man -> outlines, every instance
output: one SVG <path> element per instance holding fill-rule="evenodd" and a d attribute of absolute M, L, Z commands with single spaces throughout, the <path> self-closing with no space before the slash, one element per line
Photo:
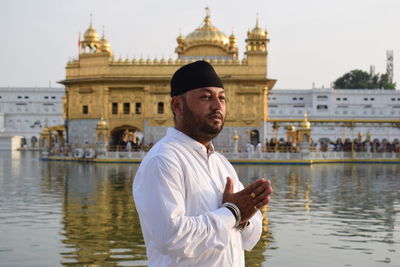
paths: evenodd
<path fill-rule="evenodd" d="M 157 142 L 145 157 L 138 170 L 133 183 L 133 195 L 147 249 L 147 253 L 149 266 L 230 266 L 244 266 L 244 249 L 251 250 L 260 238 L 261 232 L 262 217 L 258 209 L 267 204 L 272 190 L 269 180 L 259 179 L 244 190 L 232 165 L 220 154 L 215 152 L 211 140 L 216 137 L 223 127 L 226 111 L 226 101 L 222 82 L 210 64 L 204 61 L 198 61 L 182 67 L 176 71 L 171 80 L 171 108 L 174 115 L 175 128 L 169 128 L 166 137 Z"/>

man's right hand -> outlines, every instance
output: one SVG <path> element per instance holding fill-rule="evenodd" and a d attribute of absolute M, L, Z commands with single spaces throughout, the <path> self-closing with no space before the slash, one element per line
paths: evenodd
<path fill-rule="evenodd" d="M 229 202 L 233 203 L 240 209 L 241 215 L 241 223 L 247 222 L 256 212 L 260 208 L 269 203 L 270 198 L 270 194 L 273 192 L 270 181 L 263 178 L 260 178 L 250 185 L 237 193 L 233 193 L 233 181 L 231 177 L 227 177 L 227 181 L 225 189 L 223 195 L 223 199 L 222 203 Z"/>

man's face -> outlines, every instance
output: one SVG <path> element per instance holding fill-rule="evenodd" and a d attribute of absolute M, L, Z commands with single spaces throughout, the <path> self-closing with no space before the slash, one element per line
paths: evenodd
<path fill-rule="evenodd" d="M 215 138 L 223 128 L 226 112 L 226 105 L 224 89 L 216 87 L 208 87 L 204 88 L 201 88 L 189 91 L 181 96 L 183 103 L 181 118 L 181 125 L 185 133 L 200 142 L 208 142 Z"/>

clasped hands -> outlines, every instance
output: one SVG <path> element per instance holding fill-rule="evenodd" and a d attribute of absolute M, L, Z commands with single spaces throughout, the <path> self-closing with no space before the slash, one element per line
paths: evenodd
<path fill-rule="evenodd" d="M 257 211 L 259 209 L 269 203 L 270 195 L 273 191 L 270 181 L 263 178 L 258 179 L 250 185 L 239 192 L 233 193 L 233 181 L 231 177 L 227 177 L 227 181 L 223 195 L 223 199 L 222 203 L 230 202 L 236 205 L 239 209 L 241 213 L 241 224 L 247 222 Z"/>

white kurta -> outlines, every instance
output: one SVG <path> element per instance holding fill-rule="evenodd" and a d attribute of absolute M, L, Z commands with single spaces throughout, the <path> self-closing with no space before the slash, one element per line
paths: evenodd
<path fill-rule="evenodd" d="M 149 266 L 203 266 L 207 267 L 216 266 L 244 267 L 244 249 L 251 250 L 260 238 L 261 232 L 262 217 L 259 211 L 251 218 L 249 225 L 241 232 L 234 228 L 235 218 L 229 209 L 222 207 L 222 199 L 227 177 L 231 177 L 234 182 L 234 192 L 239 191 L 243 188 L 232 165 L 220 154 L 216 152 L 207 153 L 206 147 L 174 128 L 169 128 L 166 136 L 158 142 L 149 152 L 143 160 L 136 174 L 133 185 L 133 195 L 146 245 Z"/>

